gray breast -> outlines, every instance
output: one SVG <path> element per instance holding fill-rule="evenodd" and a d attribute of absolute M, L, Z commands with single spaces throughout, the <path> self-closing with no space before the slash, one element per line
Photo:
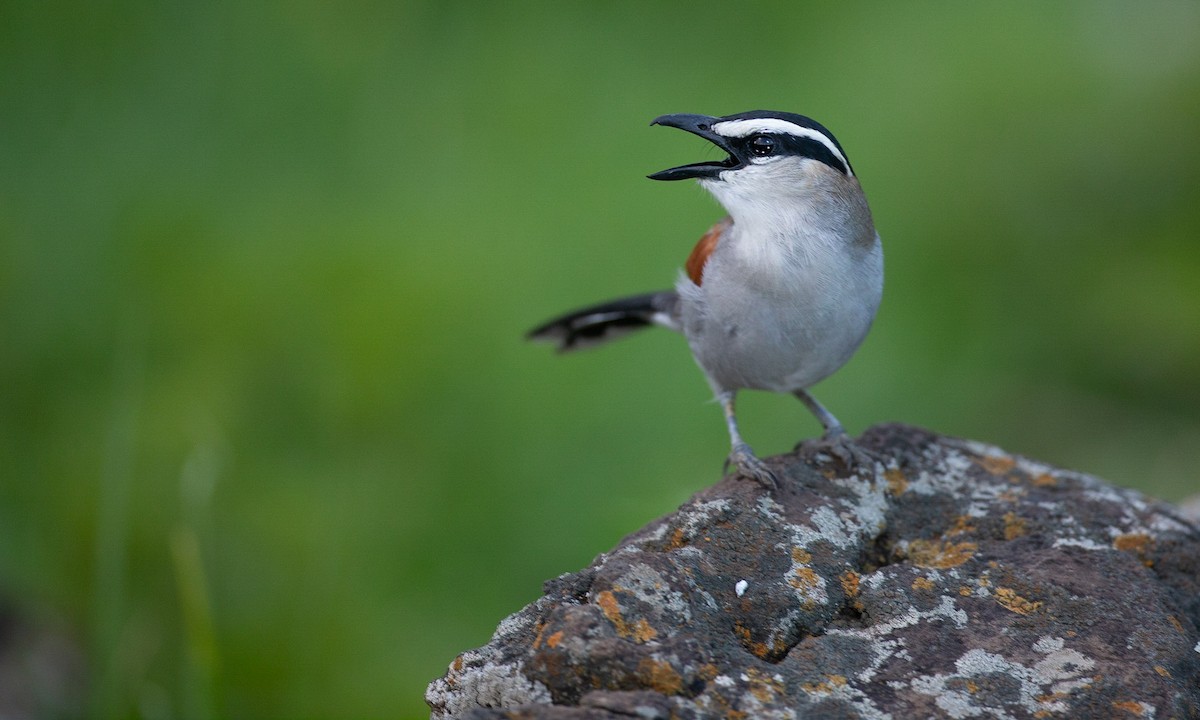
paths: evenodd
<path fill-rule="evenodd" d="M 881 295 L 882 256 L 878 245 L 865 257 L 836 259 L 807 268 L 778 269 L 775 274 L 741 263 L 733 253 L 716 255 L 706 268 L 702 287 L 683 277 L 678 284 L 684 331 L 698 362 L 714 384 L 725 390 L 747 388 L 787 391 L 810 386 L 836 371 L 847 361 L 867 334 Z"/>

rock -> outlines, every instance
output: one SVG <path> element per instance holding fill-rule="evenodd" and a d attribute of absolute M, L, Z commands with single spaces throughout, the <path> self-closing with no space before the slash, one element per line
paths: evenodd
<path fill-rule="evenodd" d="M 1200 718 L 1200 530 L 1167 504 L 980 444 L 946 438 L 910 426 L 874 426 L 858 440 L 879 462 L 851 470 L 809 444 L 768 461 L 783 482 L 774 493 L 745 478 L 729 477 L 696 495 L 676 512 L 631 535 L 586 569 L 546 582 L 543 597 L 502 622 L 488 645 L 459 655 L 425 695 L 435 718 L 544 718 L 579 720 L 626 718 Z"/>
<path fill-rule="evenodd" d="M 1179 508 L 1182 515 L 1194 523 L 1200 524 L 1200 494 L 1190 496 L 1180 503 Z"/>

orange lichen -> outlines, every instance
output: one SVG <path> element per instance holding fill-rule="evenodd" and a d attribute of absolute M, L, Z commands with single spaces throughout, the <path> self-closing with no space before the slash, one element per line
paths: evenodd
<path fill-rule="evenodd" d="M 685 533 L 683 528 L 676 528 L 673 532 L 670 540 L 667 546 L 667 549 L 678 549 L 684 547 L 687 543 Z"/>
<path fill-rule="evenodd" d="M 998 603 L 1006 609 L 1012 612 L 1023 615 L 1028 615 L 1039 609 L 1042 605 L 1042 601 L 1031 601 L 1019 595 L 1013 590 L 1009 588 L 998 587 L 995 592 L 995 596 Z"/>
<path fill-rule="evenodd" d="M 653 627 L 644 619 L 639 619 L 634 625 L 632 636 L 634 640 L 640 643 L 644 643 L 648 642 L 656 637 L 657 633 Z"/>
<path fill-rule="evenodd" d="M 961 565 L 971 559 L 977 549 L 977 544 L 972 542 L 950 543 L 939 540 L 932 540 L 919 539 L 910 541 L 907 552 L 908 556 L 915 566 L 940 569 L 947 569 Z"/>
<path fill-rule="evenodd" d="M 838 688 L 846 686 L 848 681 L 845 676 L 834 674 L 826 674 L 825 680 L 814 683 L 805 683 L 801 686 L 804 691 L 810 694 L 829 694 L 833 692 Z"/>
<path fill-rule="evenodd" d="M 701 678 L 707 681 L 711 681 L 720 674 L 720 669 L 715 665 L 711 663 L 707 663 L 697 668 L 697 675 Z"/>
<path fill-rule="evenodd" d="M 601 609 L 605 616 L 618 628 L 619 633 L 621 629 L 626 627 L 626 623 L 621 614 L 619 605 L 613 593 L 608 589 L 597 594 L 596 599 L 596 603 Z"/>
<path fill-rule="evenodd" d="M 776 696 L 783 692 L 784 686 L 780 681 L 756 668 L 748 668 L 745 674 L 750 693 L 762 703 L 768 703 L 774 700 Z"/>
<path fill-rule="evenodd" d="M 643 658 L 638 664 L 638 673 L 644 680 L 648 688 L 666 695 L 674 695 L 679 693 L 683 686 L 683 680 L 679 673 L 667 662 L 650 658 Z"/>
<path fill-rule="evenodd" d="M 1009 512 L 1004 515 L 1004 534 L 1005 540 L 1012 540 L 1027 534 L 1026 521 L 1012 512 Z"/>
<path fill-rule="evenodd" d="M 930 591 L 934 590 L 935 586 L 932 580 L 929 579 L 922 576 L 919 576 L 913 580 L 911 586 L 913 590 L 922 591 Z"/>
<path fill-rule="evenodd" d="M 560 630 L 550 635 L 546 640 L 546 645 L 551 648 L 556 648 L 561 641 L 564 633 Z"/>
<path fill-rule="evenodd" d="M 1001 475 L 1007 473 L 1015 467 L 1016 463 L 1014 459 L 1009 457 L 989 456 L 984 456 L 978 462 L 985 470 L 994 475 Z"/>
<path fill-rule="evenodd" d="M 1161 676 L 1167 678 L 1171 678 L 1172 676 L 1170 672 L 1164 667 L 1160 665 L 1155 665 L 1154 670 Z"/>
<path fill-rule="evenodd" d="M 1041 473 L 1033 478 L 1032 482 L 1035 486 L 1042 487 L 1047 487 L 1057 485 L 1057 479 L 1052 475 L 1048 473 Z"/>
<path fill-rule="evenodd" d="M 976 527 L 970 524 L 971 518 L 966 515 L 957 516 L 954 523 L 943 535 L 949 536 L 958 535 L 975 531 Z"/>
<path fill-rule="evenodd" d="M 535 627 L 536 629 L 536 635 L 531 648 L 536 649 L 540 647 L 543 641 L 543 635 L 547 626 L 546 622 L 538 622 Z"/>
<path fill-rule="evenodd" d="M 960 586 L 959 591 L 960 596 L 966 597 L 972 595 L 972 589 L 967 586 Z"/>
<path fill-rule="evenodd" d="M 811 554 L 802 548 L 794 547 L 791 552 L 792 560 L 799 565 L 792 572 L 792 576 L 786 580 L 792 587 L 805 592 L 813 590 L 820 587 L 822 581 L 812 568 L 806 565 L 812 560 Z M 806 609 L 810 609 L 814 603 L 810 598 L 806 605 Z"/>
<path fill-rule="evenodd" d="M 1184 633 L 1185 631 L 1182 625 L 1178 619 L 1173 615 L 1169 615 L 1168 618 L 1169 621 L 1176 630 L 1181 633 Z"/>
<path fill-rule="evenodd" d="M 1026 494 L 1026 490 L 1022 488 L 1013 488 L 1000 493 L 996 496 L 996 500 L 1007 503 L 1016 503 Z"/>
<path fill-rule="evenodd" d="M 1112 707 L 1141 717 L 1145 711 L 1144 706 L 1139 702 L 1131 700 L 1127 700 L 1123 701 L 1116 701 L 1112 702 Z"/>
<path fill-rule="evenodd" d="M 763 683 L 751 683 L 749 687 L 750 693 L 756 697 L 761 703 L 768 703 L 774 700 L 775 694 L 770 686 Z"/>
<path fill-rule="evenodd" d="M 743 645 L 753 654 L 761 659 L 765 659 L 770 653 L 770 648 L 764 643 L 754 641 L 750 629 L 741 624 L 740 621 L 735 623 L 734 631 L 741 641 Z"/>
<path fill-rule="evenodd" d="M 1114 539 L 1113 544 L 1114 548 L 1121 551 L 1143 553 L 1153 544 L 1153 540 L 1147 535 L 1143 533 L 1120 534 Z"/>
<path fill-rule="evenodd" d="M 972 680 L 968 679 L 966 682 L 966 687 L 969 693 L 974 694 L 978 692 L 978 685 Z"/>
<path fill-rule="evenodd" d="M 884 472 L 884 477 L 890 491 L 894 495 L 899 495 L 905 492 L 908 486 L 908 482 L 904 474 L 900 469 L 889 469 Z"/>
<path fill-rule="evenodd" d="M 854 570 L 846 570 L 839 578 L 844 592 L 847 597 L 856 597 L 859 591 L 860 577 Z"/>
<path fill-rule="evenodd" d="M 638 619 L 635 623 L 631 624 L 622 616 L 620 607 L 613 592 L 606 590 L 597 594 L 596 603 L 601 609 L 606 618 L 614 625 L 619 636 L 631 638 L 640 643 L 645 643 L 655 638 L 658 634 L 645 619 Z"/>
<path fill-rule="evenodd" d="M 804 590 L 810 590 L 819 586 L 820 580 L 818 575 L 809 567 L 798 567 L 793 572 L 793 576 L 788 579 L 788 584 L 797 589 Z"/>
<path fill-rule="evenodd" d="M 1153 567 L 1153 560 L 1147 557 L 1148 552 L 1153 548 L 1154 542 L 1153 538 L 1143 533 L 1131 533 L 1119 535 L 1113 540 L 1113 546 L 1118 550 L 1125 552 L 1131 552 L 1137 555 L 1145 566 L 1149 567 Z"/>

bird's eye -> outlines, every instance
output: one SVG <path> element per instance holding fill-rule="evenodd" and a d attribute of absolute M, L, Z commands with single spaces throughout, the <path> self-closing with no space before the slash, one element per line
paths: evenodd
<path fill-rule="evenodd" d="M 773 154 L 776 148 L 776 143 L 774 139 L 766 135 L 757 135 L 749 140 L 749 150 L 752 155 L 759 157 L 767 157 Z"/>

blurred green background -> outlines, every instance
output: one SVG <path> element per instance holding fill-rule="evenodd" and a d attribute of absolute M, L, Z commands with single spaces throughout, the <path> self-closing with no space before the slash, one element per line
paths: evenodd
<path fill-rule="evenodd" d="M 695 240 L 722 212 L 697 186 L 645 181 L 645 173 L 713 156 L 703 141 L 646 124 L 660 113 L 778 109 L 810 114 L 837 132 L 866 188 L 887 250 L 888 286 L 875 329 L 855 359 L 816 393 L 855 433 L 878 421 L 902 421 L 983 440 L 1175 500 L 1200 489 L 1200 9 L 1198 2 L 846 3 L 34 2 L 0 4 L 0 602 L 30 637 L 52 636 L 81 649 L 49 652 L 68 680 L 34 676 L 14 703 L 52 717 L 422 717 L 422 690 L 460 651 L 485 643 L 499 619 L 539 595 L 541 580 L 572 570 L 719 477 L 728 438 L 682 340 L 656 331 L 592 353 L 563 357 L 521 341 L 527 327 L 578 304 L 669 286 Z M 742 430 L 763 455 L 784 451 L 820 427 L 794 399 L 744 394 Z"/>

